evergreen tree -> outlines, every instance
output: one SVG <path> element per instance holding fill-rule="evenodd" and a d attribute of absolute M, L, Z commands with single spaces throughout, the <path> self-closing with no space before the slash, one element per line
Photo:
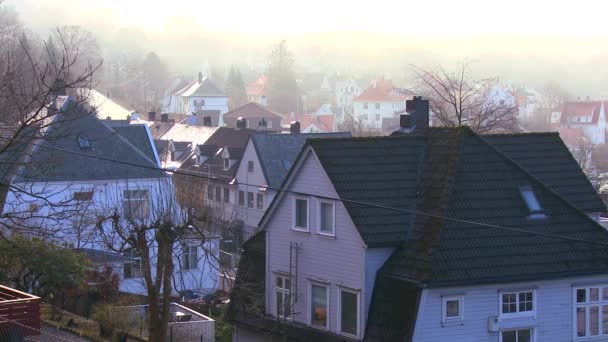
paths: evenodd
<path fill-rule="evenodd" d="M 226 82 L 225 92 L 229 98 L 229 103 L 230 109 L 234 109 L 247 103 L 247 98 L 245 86 L 240 70 L 232 66 L 231 66 Z"/>
<path fill-rule="evenodd" d="M 166 66 L 156 53 L 150 51 L 143 62 L 142 69 L 144 77 L 144 92 L 146 97 L 145 101 L 147 106 L 155 106 L 159 104 L 163 95 L 163 91 L 168 81 L 168 75 Z"/>
<path fill-rule="evenodd" d="M 273 49 L 269 57 L 266 75 L 267 74 L 269 78 L 268 93 L 268 104 L 270 108 L 280 113 L 288 114 L 292 112 L 298 112 L 298 90 L 294 67 L 294 61 L 292 55 L 288 50 L 286 41 L 284 40 L 277 44 Z"/>

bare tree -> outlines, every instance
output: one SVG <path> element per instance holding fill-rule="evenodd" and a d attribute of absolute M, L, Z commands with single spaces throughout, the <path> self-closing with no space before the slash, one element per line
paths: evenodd
<path fill-rule="evenodd" d="M 207 217 L 197 216 L 189 210 L 182 210 L 177 201 L 171 182 L 168 178 L 151 187 L 147 201 L 125 206 L 120 194 L 108 199 L 103 209 L 97 209 L 100 213 L 96 226 L 97 231 L 103 245 L 108 249 L 118 253 L 128 253 L 133 256 L 141 263 L 141 273 L 149 307 L 147 319 L 150 341 L 165 341 L 170 320 L 170 303 L 175 294 L 176 283 L 179 283 L 179 270 L 186 268 L 182 263 L 192 262 L 184 247 L 192 246 L 203 252 L 197 255 L 197 264 L 204 264 L 207 277 L 222 272 L 219 266 L 218 241 L 210 241 L 217 237 L 214 233 L 215 223 Z"/>
<path fill-rule="evenodd" d="M 440 66 L 436 70 L 426 69 L 414 65 L 410 66 L 417 80 L 416 95 L 421 95 L 430 100 L 430 110 L 433 117 L 440 125 L 449 127 L 467 125 L 479 133 L 504 132 L 515 131 L 517 124 L 517 105 L 492 97 L 491 92 L 497 83 L 497 79 L 478 79 L 471 78 L 469 64 L 463 62 L 454 73 L 449 71 Z"/>
<path fill-rule="evenodd" d="M 577 140 L 576 145 L 573 150 L 573 155 L 575 159 L 578 163 L 582 170 L 586 170 L 589 167 L 592 160 L 592 154 L 595 148 L 595 146 L 592 141 L 584 136 L 580 136 Z"/>
<path fill-rule="evenodd" d="M 557 82 L 553 81 L 549 81 L 540 89 L 539 93 L 539 98 L 537 111 L 537 115 L 541 117 L 543 122 L 547 125 L 545 128 L 549 128 L 551 125 L 551 119 L 552 113 L 559 109 L 569 97 L 568 93 L 563 89 L 560 86 Z"/>

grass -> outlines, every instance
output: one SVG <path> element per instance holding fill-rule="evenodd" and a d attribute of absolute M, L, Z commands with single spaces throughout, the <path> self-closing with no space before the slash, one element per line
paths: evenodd
<path fill-rule="evenodd" d="M 106 341 L 99 336 L 99 325 L 97 322 L 85 318 L 59 309 L 47 304 L 42 304 L 41 309 L 41 318 L 46 323 L 56 327 L 73 333 L 82 337 L 88 338 L 94 341 Z M 69 321 L 71 320 L 76 323 L 74 326 L 68 326 Z"/>

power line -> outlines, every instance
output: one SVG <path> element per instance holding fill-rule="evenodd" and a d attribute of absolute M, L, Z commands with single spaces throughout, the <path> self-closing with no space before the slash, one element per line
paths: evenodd
<path fill-rule="evenodd" d="M 573 242 L 578 242 L 604 246 L 608 248 L 608 243 L 597 241 L 576 238 L 546 233 L 529 231 L 522 229 L 502 226 L 462 219 L 427 213 L 415 210 L 406 209 L 387 206 L 369 202 L 339 198 L 297 191 L 266 185 L 261 185 L 246 183 L 238 183 L 242 185 L 273 190 L 286 193 L 304 196 L 309 196 L 338 202 L 354 204 L 405 213 L 418 215 L 455 222 L 519 233 L 567 240 Z M 168 169 L 156 166 L 140 164 L 101 156 L 97 156 L 84 153 L 46 145 L 37 143 L 29 142 L 14 138 L 0 137 L 0 139 L 30 144 L 48 149 L 86 157 L 142 168 L 151 169 L 164 172 L 215 181 L 230 185 L 230 181 L 226 181 L 199 173 Z"/>

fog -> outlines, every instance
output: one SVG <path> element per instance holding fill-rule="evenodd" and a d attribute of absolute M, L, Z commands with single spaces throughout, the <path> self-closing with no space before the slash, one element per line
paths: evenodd
<path fill-rule="evenodd" d="M 378 30 L 348 24 L 349 11 L 337 13 L 333 6 L 328 14 L 320 8 L 318 17 L 306 11 L 307 18 L 298 18 L 288 6 L 262 17 L 259 10 L 251 13 L 255 18 L 249 19 L 239 12 L 240 25 L 231 21 L 239 10 L 236 2 L 232 12 L 195 14 L 188 10 L 189 1 L 166 2 L 151 13 L 149 19 L 137 10 L 148 2 L 123 0 L 124 6 L 115 1 L 108 1 L 113 5 L 105 7 L 94 1 L 80 0 L 48 1 L 32 0 L 9 0 L 5 3 L 14 9 L 26 26 L 44 38 L 53 27 L 64 25 L 79 25 L 94 33 L 106 59 L 118 54 L 156 52 L 167 64 L 171 72 L 192 75 L 208 64 L 222 71 L 234 63 L 252 75 L 263 72 L 268 52 L 273 44 L 285 38 L 294 55 L 299 73 L 342 73 L 368 76 L 387 75 L 407 86 L 410 82 L 409 64 L 431 67 L 442 64 L 447 68 L 464 61 L 470 61 L 477 77 L 496 76 L 506 83 L 534 88 L 553 80 L 573 95 L 608 98 L 608 65 L 606 61 L 608 52 L 606 28 L 600 29 L 593 13 L 585 20 L 566 20 L 584 12 L 576 12 L 569 18 L 567 6 L 558 4 L 560 11 L 541 11 L 539 6 L 519 8 L 520 16 L 510 18 L 496 17 L 497 25 L 487 14 L 491 9 L 479 12 L 483 19 L 474 25 L 469 22 L 472 17 L 462 18 L 462 22 L 468 22 L 465 30 L 454 29 L 457 20 L 437 29 L 437 17 L 429 9 L 394 15 L 385 19 L 372 15 L 367 20 L 378 20 Z M 286 20 L 285 16 L 309 28 L 284 29 Z M 333 19 L 345 28 L 324 31 L 325 24 Z M 538 25 L 526 27 L 536 17 L 539 21 L 552 23 L 545 29 Z M 267 22 L 275 20 L 278 24 L 275 31 Z M 255 21 L 267 23 L 256 30 Z M 388 26 L 380 26 L 385 20 L 393 22 Z M 163 8 L 167 9 L 167 16 L 162 16 Z M 505 26 L 509 21 L 514 29 Z M 221 25 L 222 19 L 230 25 Z M 200 17 L 213 17 L 209 21 Z M 230 1 L 223 9 L 230 8 Z M 519 5 L 518 1 L 508 7 Z"/>

